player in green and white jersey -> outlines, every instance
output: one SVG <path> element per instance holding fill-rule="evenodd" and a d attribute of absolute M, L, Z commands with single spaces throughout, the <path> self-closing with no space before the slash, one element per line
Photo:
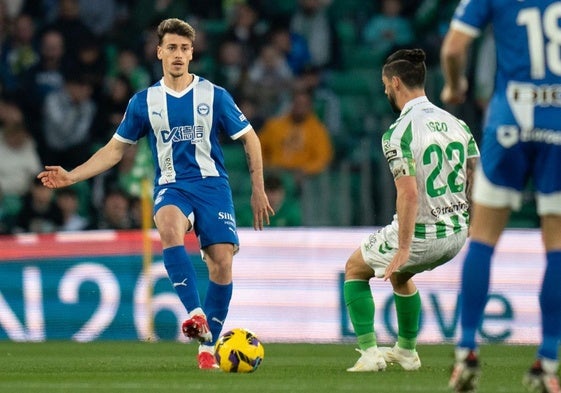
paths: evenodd
<path fill-rule="evenodd" d="M 432 269 L 450 260 L 460 251 L 468 236 L 470 197 L 470 186 L 479 151 L 468 126 L 462 121 L 427 100 L 424 89 L 426 71 L 425 54 L 421 49 L 398 50 L 388 57 L 383 67 L 382 78 L 390 105 L 400 116 L 383 136 L 382 147 L 395 182 L 397 192 L 396 213 L 392 222 L 378 232 L 368 236 L 348 259 L 345 270 L 344 297 L 355 332 L 361 356 L 349 372 L 385 370 L 386 362 L 399 363 L 405 370 L 417 370 L 421 364 L 416 347 L 422 301 L 412 278 L 415 274 Z M 374 328 L 374 303 L 369 281 L 373 277 L 389 279 L 393 287 L 398 325 L 398 340 L 394 347 L 378 348 Z"/>

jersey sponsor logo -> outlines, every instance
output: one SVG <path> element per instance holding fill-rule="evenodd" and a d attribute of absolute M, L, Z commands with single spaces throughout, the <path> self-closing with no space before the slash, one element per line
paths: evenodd
<path fill-rule="evenodd" d="M 518 83 L 511 83 L 507 89 L 507 94 L 515 103 L 529 104 L 542 107 L 561 107 L 561 85 L 537 85 Z"/>
<path fill-rule="evenodd" d="M 189 141 L 192 143 L 198 143 L 203 139 L 204 135 L 204 126 L 199 126 L 191 125 L 189 126 L 185 126 L 173 127 L 171 131 L 167 130 L 161 131 L 162 139 L 164 143 L 173 142 L 178 142 Z"/>
<path fill-rule="evenodd" d="M 540 142 L 548 144 L 557 145 L 561 145 L 561 130 L 539 129 L 535 129 L 531 130 L 521 130 L 521 141 L 526 142 Z"/>
<path fill-rule="evenodd" d="M 202 116 L 207 116 L 210 112 L 210 107 L 209 105 L 205 103 L 202 103 L 197 106 L 197 113 Z"/>
<path fill-rule="evenodd" d="M 459 202 L 457 203 L 445 206 L 436 207 L 431 210 L 431 214 L 436 218 L 440 217 L 441 214 L 447 214 L 466 211 L 469 209 L 469 204 L 465 202 Z"/>

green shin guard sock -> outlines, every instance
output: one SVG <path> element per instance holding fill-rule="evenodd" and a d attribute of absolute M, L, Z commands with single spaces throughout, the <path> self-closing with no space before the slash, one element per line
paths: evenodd
<path fill-rule="evenodd" d="M 373 298 L 368 281 L 360 280 L 353 280 L 344 282 L 344 296 L 349 315 L 356 334 L 359 347 L 363 350 L 377 345 L 374 329 L 374 316 L 375 308 Z"/>
<path fill-rule="evenodd" d="M 401 295 L 394 293 L 394 298 L 398 324 L 398 347 L 405 349 L 414 350 L 416 346 L 417 337 L 419 329 L 419 325 L 421 309 L 421 300 L 418 290 L 413 295 Z"/>

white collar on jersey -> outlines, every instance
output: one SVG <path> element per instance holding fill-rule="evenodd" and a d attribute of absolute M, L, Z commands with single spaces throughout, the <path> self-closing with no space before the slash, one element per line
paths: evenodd
<path fill-rule="evenodd" d="M 192 90 L 195 85 L 199 82 L 199 76 L 198 76 L 194 74 L 190 74 L 194 76 L 192 81 L 185 89 L 180 92 L 178 92 L 172 89 L 165 85 L 163 76 L 160 82 L 160 83 L 166 93 L 177 98 L 179 98 L 183 96 L 191 90 Z"/>
<path fill-rule="evenodd" d="M 421 97 L 417 97 L 407 102 L 403 107 L 401 111 L 401 114 L 405 113 L 408 110 L 412 107 L 418 104 L 422 103 L 429 102 L 428 98 L 425 96 L 419 96 Z"/>

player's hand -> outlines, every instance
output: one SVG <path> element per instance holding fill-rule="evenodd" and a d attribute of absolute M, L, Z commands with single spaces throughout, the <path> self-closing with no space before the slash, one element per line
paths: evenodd
<path fill-rule="evenodd" d="M 446 104 L 461 104 L 465 102 L 467 90 L 468 90 L 468 83 L 466 78 L 462 76 L 462 78 L 457 89 L 452 89 L 449 84 L 445 84 L 441 93 L 441 101 Z"/>
<path fill-rule="evenodd" d="M 71 178 L 68 171 L 60 166 L 45 166 L 45 171 L 43 171 L 37 175 L 37 178 L 41 180 L 43 185 L 48 188 L 54 189 L 68 186 L 74 183 Z"/>
<path fill-rule="evenodd" d="M 263 230 L 264 224 L 269 225 L 270 223 L 270 216 L 275 214 L 274 209 L 270 205 L 268 198 L 264 191 L 257 193 L 252 193 L 251 200 L 251 205 L 253 213 L 253 225 L 255 230 Z"/>
<path fill-rule="evenodd" d="M 384 281 L 388 280 L 394 272 L 395 272 L 409 260 L 409 250 L 403 250 L 399 249 L 396 253 L 391 262 L 387 267 L 385 271 L 384 277 Z"/>

